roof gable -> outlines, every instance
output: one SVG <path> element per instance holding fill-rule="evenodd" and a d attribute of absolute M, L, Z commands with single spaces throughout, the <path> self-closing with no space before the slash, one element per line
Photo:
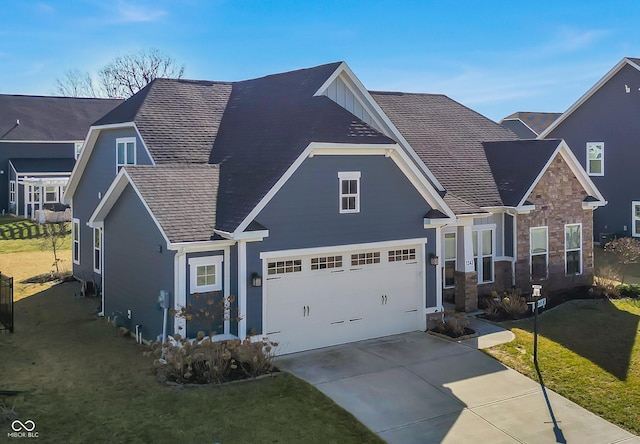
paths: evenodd
<path fill-rule="evenodd" d="M 121 99 L 74 98 L 66 97 L 12 95 L 0 94 L 0 140 L 23 141 L 79 141 L 84 140 L 86 133 L 93 122 L 122 103 Z"/>
<path fill-rule="evenodd" d="M 11 158 L 9 161 L 17 173 L 71 173 L 75 163 L 75 159 L 71 158 Z"/>
<path fill-rule="evenodd" d="M 509 126 L 509 122 L 516 121 L 520 122 L 532 133 L 525 138 L 533 138 L 537 136 L 541 133 L 559 117 L 563 114 L 561 113 L 537 112 L 517 112 L 502 119 L 499 123 L 508 128 L 513 130 L 511 126 Z"/>
<path fill-rule="evenodd" d="M 541 133 L 537 138 L 543 138 L 547 136 L 580 107 L 590 98 L 624 67 L 629 66 L 639 71 L 640 71 L 640 59 L 625 57 L 619 62 L 603 77 L 568 109 Z"/>
<path fill-rule="evenodd" d="M 89 220 L 90 225 L 103 222 L 128 184 L 130 184 L 144 205 L 168 243 L 203 241 L 211 240 L 214 235 L 217 195 L 219 180 L 219 165 L 198 165 L 166 164 L 153 166 L 127 166 L 121 170 Z M 192 204 L 198 202 L 197 208 Z"/>

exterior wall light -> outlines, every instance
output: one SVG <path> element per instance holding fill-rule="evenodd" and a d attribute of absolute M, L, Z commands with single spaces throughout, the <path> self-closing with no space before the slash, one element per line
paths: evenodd
<path fill-rule="evenodd" d="M 258 273 L 254 272 L 253 272 L 251 276 L 252 278 L 252 286 L 255 287 L 261 287 L 262 285 L 262 278 Z"/>
<path fill-rule="evenodd" d="M 430 264 L 435 266 L 439 265 L 439 257 L 436 255 L 432 253 L 429 256 Z"/>

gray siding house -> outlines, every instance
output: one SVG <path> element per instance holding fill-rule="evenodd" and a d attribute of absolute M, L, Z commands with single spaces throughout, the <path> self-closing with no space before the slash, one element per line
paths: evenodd
<path fill-rule="evenodd" d="M 444 311 L 443 297 L 450 294 L 462 310 L 476 309 L 478 293 L 546 279 L 553 275 L 590 278 L 590 252 L 579 242 L 570 259 L 581 264 L 565 270 L 565 247 L 554 241 L 566 228 L 544 205 L 559 170 L 573 179 L 565 206 L 580 210 L 561 218 L 579 235 L 590 226 L 591 212 L 605 201 L 562 141 L 534 141 L 525 146 L 512 132 L 443 96 L 368 91 L 345 63 L 340 62 L 238 82 L 221 82 L 157 79 L 90 127 L 86 145 L 74 169 L 65 194 L 73 209 L 74 275 L 101 288 L 103 315 L 115 317 L 153 341 L 164 332 L 194 336 L 198 330 L 215 331 L 220 338 L 264 336 L 279 343 L 279 353 L 288 353 L 425 328 L 428 316 Z M 521 166 L 525 173 L 514 179 L 508 175 L 498 154 L 508 142 L 507 151 L 524 150 L 535 161 Z M 215 314 L 213 322 L 182 315 L 169 318 L 165 325 L 158 295 L 169 295 L 171 309 L 192 312 L 201 307 Z M 551 241 L 544 240 L 536 253 L 533 276 L 530 271 L 529 230 L 546 224 Z M 534 214 L 526 225 L 521 218 Z"/>
<path fill-rule="evenodd" d="M 119 99 L 100 99 L 15 95 L 0 94 L 0 212 L 22 216 L 32 216 L 36 210 L 43 209 L 59 210 L 64 207 L 61 202 L 64 189 L 91 123 L 123 102 Z"/>
<path fill-rule="evenodd" d="M 539 138 L 563 138 L 572 150 L 581 164 L 608 201 L 608 205 L 594 215 L 594 240 L 606 242 L 612 235 L 640 237 L 640 180 L 634 168 L 640 161 L 640 152 L 637 148 L 640 132 L 640 59 L 624 58 L 541 134 Z"/>

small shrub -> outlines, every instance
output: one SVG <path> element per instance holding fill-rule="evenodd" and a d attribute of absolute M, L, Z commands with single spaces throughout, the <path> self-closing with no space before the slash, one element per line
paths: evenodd
<path fill-rule="evenodd" d="M 485 309 L 485 315 L 490 318 L 496 318 L 517 319 L 529 311 L 529 307 L 525 298 L 521 294 L 521 290 L 514 288 L 513 289 L 504 291 L 500 294 L 494 291 L 491 298 L 487 300 L 487 305 Z"/>
<path fill-rule="evenodd" d="M 619 297 L 619 295 L 616 289 L 618 283 L 621 279 L 619 271 L 616 267 L 609 265 L 605 265 L 600 268 L 594 278 L 592 292 L 597 296 L 614 298 Z"/>
<path fill-rule="evenodd" d="M 213 340 L 214 333 L 206 337 L 203 332 L 199 332 L 197 338 L 193 340 L 183 338 L 178 334 L 171 338 L 163 344 L 154 343 L 150 352 L 155 358 L 154 365 L 158 370 L 160 377 L 165 380 L 181 383 L 192 383 L 203 384 L 212 382 L 218 384 L 228 381 L 250 377 L 254 378 L 258 376 L 273 371 L 274 367 L 272 362 L 277 344 L 264 339 L 253 343 L 249 337 L 243 341 L 237 340 L 217 341 Z"/>
<path fill-rule="evenodd" d="M 18 414 L 15 411 L 15 406 L 16 400 L 11 408 L 6 406 L 4 400 L 0 398 L 0 424 L 12 421 L 18 418 Z"/>
<path fill-rule="evenodd" d="M 640 285 L 636 284 L 620 284 L 615 287 L 615 290 L 618 296 L 624 298 L 631 298 L 636 299 L 640 297 Z"/>
<path fill-rule="evenodd" d="M 443 312 L 438 324 L 434 330 L 440 333 L 453 337 L 463 336 L 469 324 L 469 321 L 465 313 L 457 313 L 453 311 L 446 311 Z"/>

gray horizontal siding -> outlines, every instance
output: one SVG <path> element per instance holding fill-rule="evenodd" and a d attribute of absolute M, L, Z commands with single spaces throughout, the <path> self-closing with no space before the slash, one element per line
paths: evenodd
<path fill-rule="evenodd" d="M 126 319 L 127 309 L 132 311 L 132 319 L 126 321 L 128 328 L 134 329 L 136 324 L 143 324 L 143 338 L 154 340 L 162 331 L 163 313 L 157 302 L 160 290 L 168 290 L 171 295 L 170 307 L 173 307 L 174 273 L 174 252 L 167 250 L 164 239 L 133 189 L 128 185 L 111 211 L 105 219 L 104 232 L 105 314 L 109 316 L 119 311 Z M 169 317 L 168 332 L 173 332 L 173 322 Z"/>
<path fill-rule="evenodd" d="M 92 246 L 93 238 L 92 230 L 86 226 L 88 220 L 111 184 L 116 175 L 116 139 L 123 137 L 136 137 L 136 159 L 138 164 L 150 164 L 151 160 L 148 156 L 141 142 L 133 128 L 103 130 L 99 135 L 74 195 L 72 209 L 74 217 L 80 219 L 80 265 L 74 265 L 73 272 L 76 277 L 82 280 L 100 280 L 100 276 L 93 272 Z"/>
<path fill-rule="evenodd" d="M 424 230 L 423 217 L 430 208 L 418 192 L 390 158 L 382 156 L 315 156 L 305 161 L 256 218 L 257 222 L 269 229 L 270 235 L 263 242 L 247 242 L 247 276 L 238 277 L 247 281 L 247 330 L 258 333 L 262 332 L 262 289 L 250 286 L 250 273 L 263 271 L 259 252 L 375 242 L 417 238 L 428 238 L 427 253 L 435 253 L 435 229 Z M 338 174 L 342 171 L 361 171 L 360 212 L 355 214 L 339 214 L 339 187 Z M 429 306 L 434 306 L 436 300 L 435 267 L 427 265 L 427 299 Z"/>

